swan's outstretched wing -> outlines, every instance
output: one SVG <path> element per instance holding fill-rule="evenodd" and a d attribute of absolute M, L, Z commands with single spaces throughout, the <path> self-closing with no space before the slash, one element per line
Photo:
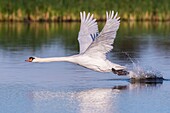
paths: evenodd
<path fill-rule="evenodd" d="M 91 16 L 89 12 L 88 14 L 87 17 L 85 12 L 81 13 L 83 12 L 80 12 L 81 22 L 80 30 L 79 33 L 78 37 L 79 45 L 79 49 L 80 49 L 79 53 L 84 53 L 91 43 L 94 41 L 98 34 L 98 26 L 96 20 L 97 19 L 93 19 L 93 13 Z"/>
<path fill-rule="evenodd" d="M 114 12 L 112 10 L 110 13 L 106 12 L 106 23 L 103 29 L 100 33 L 98 37 L 93 42 L 86 51 L 85 53 L 91 56 L 97 57 L 104 58 L 106 57 L 106 53 L 107 53 L 113 49 L 113 46 L 112 45 L 114 40 L 116 36 L 116 33 L 119 27 L 120 21 L 118 16 L 117 18 L 117 12 L 114 16 Z"/>

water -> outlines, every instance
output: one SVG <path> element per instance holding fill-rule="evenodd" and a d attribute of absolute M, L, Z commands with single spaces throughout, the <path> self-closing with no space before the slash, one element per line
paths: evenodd
<path fill-rule="evenodd" d="M 92 71 L 74 64 L 64 62 L 42 63 L 28 63 L 24 60 L 31 56 L 43 57 L 62 56 L 66 56 L 76 54 L 78 53 L 78 45 L 77 38 L 79 27 L 79 23 L 64 23 L 60 24 L 54 23 L 34 23 L 30 24 L 16 23 L 0 23 L 0 100 L 0 113 L 17 113 L 21 112 L 28 113 L 101 113 L 143 113 L 147 112 L 152 113 L 169 113 L 170 95 L 170 80 L 161 81 L 157 83 L 141 83 L 130 81 L 129 82 L 128 77 L 123 77 L 117 76 L 112 73 L 100 73 Z M 170 23 L 121 23 L 114 46 L 114 50 L 108 54 L 108 58 L 113 62 L 133 68 L 133 64 L 124 52 L 128 53 L 131 59 L 136 63 L 145 68 L 150 67 L 154 70 L 160 72 L 165 79 L 170 79 L 170 69 L 169 71 L 170 63 Z M 103 23 L 100 23 L 99 27 L 102 28 Z"/>

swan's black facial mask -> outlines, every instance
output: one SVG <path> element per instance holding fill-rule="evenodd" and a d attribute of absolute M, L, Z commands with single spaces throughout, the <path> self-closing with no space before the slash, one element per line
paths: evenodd
<path fill-rule="evenodd" d="M 30 57 L 26 60 L 24 61 L 28 62 L 31 62 L 36 58 L 32 57 Z"/>

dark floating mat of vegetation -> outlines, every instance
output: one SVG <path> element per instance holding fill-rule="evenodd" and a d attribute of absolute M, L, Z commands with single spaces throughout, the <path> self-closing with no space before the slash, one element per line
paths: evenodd
<path fill-rule="evenodd" d="M 87 11 L 93 13 L 98 20 L 105 20 L 105 11 L 114 10 L 119 12 L 119 16 L 120 16 L 122 20 L 139 21 L 170 21 L 170 0 L 103 0 L 52 0 L 0 0 L 0 21 L 78 21 L 80 20 L 79 13 L 81 11 Z"/>

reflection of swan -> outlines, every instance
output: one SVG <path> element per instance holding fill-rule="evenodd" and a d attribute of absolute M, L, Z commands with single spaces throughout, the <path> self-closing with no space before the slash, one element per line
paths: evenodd
<path fill-rule="evenodd" d="M 76 55 L 65 57 L 42 58 L 35 57 L 31 57 L 27 60 L 25 61 L 32 62 L 47 62 L 60 61 L 64 61 L 73 63 L 78 64 L 85 67 L 96 71 L 103 72 L 109 72 L 113 71 L 116 74 L 121 75 L 125 75 L 129 73 L 123 69 L 127 68 L 125 67 L 111 62 L 107 59 L 106 58 L 106 53 L 107 53 L 112 50 L 113 47 L 112 44 L 116 36 L 116 33 L 119 27 L 120 21 L 118 16 L 117 18 L 117 12 L 114 16 L 114 12 L 112 10 L 110 13 L 106 12 L 106 16 L 107 20 L 105 25 L 103 29 L 99 34 L 98 31 L 98 26 L 96 20 L 97 19 L 93 19 L 93 13 L 91 16 L 89 12 L 87 16 L 86 16 L 85 12 L 81 13 L 80 11 L 81 23 L 81 25 L 79 34 L 78 39 L 80 47 L 80 51 L 78 55 Z"/>
<path fill-rule="evenodd" d="M 80 113 L 109 113 L 120 112 L 120 107 L 122 107 L 119 103 L 121 102 L 122 98 L 123 97 L 127 95 L 127 92 L 135 93 L 136 92 L 140 93 L 139 91 L 143 92 L 142 91 L 148 88 L 152 90 L 155 90 L 156 87 L 161 85 L 161 83 L 159 84 L 134 83 L 132 83 L 125 85 L 121 85 L 115 86 L 112 88 L 99 88 L 89 89 L 77 91 L 52 91 L 48 90 L 38 91 L 33 91 L 31 94 L 32 98 L 34 102 L 34 110 L 37 111 L 43 112 L 47 109 L 49 109 L 56 112 L 60 112 L 60 110 L 63 112 L 76 112 L 76 111 Z M 126 95 L 121 95 L 124 94 Z"/>
<path fill-rule="evenodd" d="M 62 112 L 75 112 L 75 110 L 78 110 L 79 113 L 101 113 L 99 112 L 107 113 L 111 113 L 114 111 L 118 111 L 117 100 L 117 96 L 119 95 L 120 91 L 116 89 L 106 88 L 97 88 L 93 89 L 85 90 L 81 91 L 69 92 L 64 92 L 46 91 L 33 91 L 32 94 L 31 93 L 34 102 L 35 110 L 36 111 L 42 110 L 43 112 L 43 109 L 52 109 L 57 112 L 59 112 L 59 110 L 58 109 L 62 107 L 60 106 L 64 106 Z M 64 111 L 65 109 L 70 110 L 68 111 Z M 45 108 L 48 107 L 50 108 Z"/>

